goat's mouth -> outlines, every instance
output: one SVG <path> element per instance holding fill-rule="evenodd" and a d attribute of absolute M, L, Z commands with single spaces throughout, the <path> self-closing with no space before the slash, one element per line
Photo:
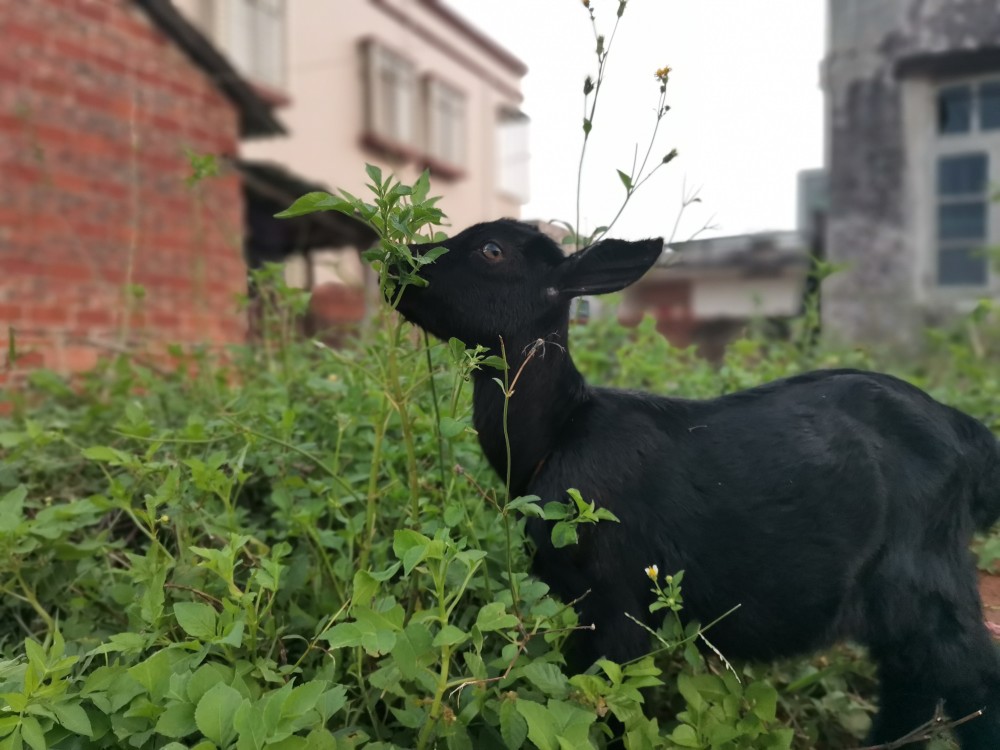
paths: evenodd
<path fill-rule="evenodd" d="M 420 314 L 420 299 L 422 288 L 408 283 L 402 290 L 396 290 L 392 296 L 396 298 L 396 309 L 407 321 L 424 328 Z"/>

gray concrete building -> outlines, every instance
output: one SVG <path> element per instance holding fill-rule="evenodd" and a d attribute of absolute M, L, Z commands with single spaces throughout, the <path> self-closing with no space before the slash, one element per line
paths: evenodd
<path fill-rule="evenodd" d="M 829 48 L 822 70 L 826 99 L 828 198 L 826 253 L 829 260 L 848 264 L 848 270 L 830 279 L 824 289 L 823 308 L 827 332 L 838 339 L 914 343 L 922 326 L 970 309 L 982 296 L 1000 297 L 1000 271 L 988 248 L 1000 245 L 1000 203 L 994 199 L 1000 179 L 1000 0 L 829 0 Z"/>

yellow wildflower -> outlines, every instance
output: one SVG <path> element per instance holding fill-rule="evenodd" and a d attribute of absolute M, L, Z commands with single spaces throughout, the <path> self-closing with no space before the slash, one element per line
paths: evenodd
<path fill-rule="evenodd" d="M 656 70 L 655 77 L 662 82 L 666 82 L 670 73 L 672 68 L 668 66 L 664 66 Z"/>
<path fill-rule="evenodd" d="M 645 568 L 645 573 L 651 580 L 656 581 L 658 578 L 658 566 L 655 564 Z"/>

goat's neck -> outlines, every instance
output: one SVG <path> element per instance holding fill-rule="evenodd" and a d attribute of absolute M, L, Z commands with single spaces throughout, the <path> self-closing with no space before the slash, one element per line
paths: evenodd
<path fill-rule="evenodd" d="M 586 384 L 573 362 L 566 347 L 566 330 L 561 335 L 504 342 L 509 367 L 508 381 L 513 386 L 507 410 L 507 430 L 509 437 L 511 457 L 511 493 L 521 495 L 551 451 L 557 436 L 574 409 L 586 399 Z M 502 373 L 488 368 L 475 372 L 473 397 L 474 411 L 473 418 L 481 446 L 492 466 L 503 479 L 507 475 L 507 447 L 504 432 L 504 392 L 493 379 Z"/>

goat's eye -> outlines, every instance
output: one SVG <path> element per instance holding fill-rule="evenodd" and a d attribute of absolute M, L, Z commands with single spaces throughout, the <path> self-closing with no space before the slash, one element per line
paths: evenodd
<path fill-rule="evenodd" d="M 503 256 L 503 251 L 499 245 L 495 242 L 490 241 L 484 244 L 480 249 L 482 256 L 487 260 L 493 262 L 501 260 Z"/>

